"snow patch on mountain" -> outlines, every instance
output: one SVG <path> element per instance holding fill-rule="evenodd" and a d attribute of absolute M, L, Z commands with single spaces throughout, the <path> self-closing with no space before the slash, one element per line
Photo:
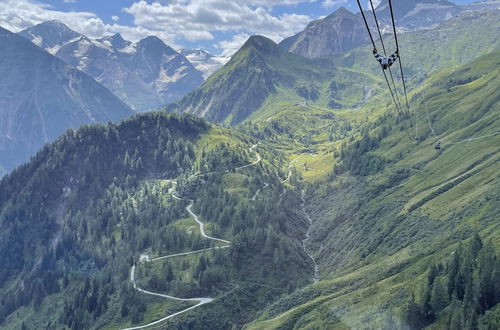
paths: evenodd
<path fill-rule="evenodd" d="M 412 16 L 420 14 L 422 11 L 427 10 L 435 10 L 453 8 L 453 6 L 437 4 L 429 3 L 417 3 L 415 7 L 403 17 L 403 19 Z"/>
<path fill-rule="evenodd" d="M 222 56 L 216 56 L 209 53 L 203 50 L 198 49 L 192 50 L 181 49 L 177 51 L 184 55 L 195 67 L 195 68 L 203 73 L 203 77 L 206 79 L 218 70 L 229 61 L 230 57 Z"/>

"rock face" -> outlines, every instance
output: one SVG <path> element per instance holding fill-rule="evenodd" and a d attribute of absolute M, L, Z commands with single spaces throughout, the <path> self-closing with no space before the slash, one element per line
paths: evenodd
<path fill-rule="evenodd" d="M 38 46 L 46 50 L 51 54 L 55 55 L 61 46 L 73 40 L 78 40 L 82 35 L 72 30 L 62 23 L 56 20 L 48 21 L 24 30 L 18 33 L 25 38 L 30 40 Z"/>
<path fill-rule="evenodd" d="M 61 59 L 68 64 L 86 73 L 105 86 L 137 112 L 154 109 L 173 101 L 185 95 L 203 83 L 204 79 L 201 71 L 195 69 L 186 57 L 172 49 L 156 37 L 150 36 L 136 43 L 124 40 L 121 35 L 117 34 L 96 40 L 92 40 L 71 30 L 62 23 L 52 21 L 43 23 L 23 31 L 19 33 Z"/>
<path fill-rule="evenodd" d="M 131 114 L 132 110 L 106 88 L 87 75 L 67 65 L 63 61 L 44 51 L 24 38 L 1 28 L 0 29 L 0 94 L 0 174 L 1 175 L 26 161 L 45 143 L 53 140 L 69 128 L 76 128 L 83 124 L 119 120 Z M 50 42 L 50 46 L 58 43 Z"/>
<path fill-rule="evenodd" d="M 280 44 L 282 48 L 290 52 L 311 58 L 317 58 L 325 56 L 332 56 L 342 53 L 369 42 L 369 38 L 361 18 L 342 7 L 330 15 L 322 19 L 311 22 L 304 31 L 292 37 L 283 40 Z"/>
<path fill-rule="evenodd" d="M 446 0 L 420 0 L 418 1 L 406 0 L 393 2 L 393 7 L 395 18 L 398 28 L 408 30 L 415 30 L 423 28 L 428 28 L 440 23 L 457 15 L 463 11 L 464 7 L 457 6 L 453 3 Z M 383 25 L 392 27 L 390 11 L 388 0 L 383 0 L 376 9 L 377 14 Z"/>
<path fill-rule="evenodd" d="M 195 67 L 198 70 L 202 72 L 205 79 L 209 77 L 229 61 L 230 57 L 220 56 L 216 56 L 209 53 L 203 50 L 198 49 L 192 50 L 184 49 L 177 51 L 185 56 Z"/>
<path fill-rule="evenodd" d="M 311 22 L 303 31 L 281 42 L 280 47 L 287 51 L 311 58 L 316 58 L 326 56 L 334 56 L 365 44 L 370 44 L 369 36 L 365 31 L 365 26 L 360 13 L 354 14 L 344 8 L 339 8 L 336 12 L 322 19 Z M 481 2 L 460 6 L 446 0 L 402 0 L 393 2 L 393 8 L 398 31 L 411 31 L 431 28 L 466 11 L 475 10 L 500 8 L 500 1 L 496 0 Z M 392 22 L 388 0 L 382 0 L 375 10 L 383 33 L 392 33 Z M 375 39 L 378 39 L 372 13 L 369 6 L 365 6 L 367 19 Z"/>

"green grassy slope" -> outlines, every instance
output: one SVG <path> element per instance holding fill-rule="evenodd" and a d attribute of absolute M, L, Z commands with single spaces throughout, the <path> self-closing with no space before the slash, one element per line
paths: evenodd
<path fill-rule="evenodd" d="M 222 122 L 233 125 L 249 119 L 253 119 L 257 112 L 260 117 L 275 114 L 274 109 L 281 103 L 289 105 L 307 102 L 336 108 L 355 106 L 363 101 L 365 95 L 375 89 L 374 78 L 361 72 L 355 72 L 345 69 L 336 69 L 331 59 L 313 60 L 285 52 L 271 40 L 260 36 L 252 36 L 224 67 L 212 76 L 198 89 L 167 109 L 189 112 L 215 122 Z M 346 88 L 352 86 L 352 80 L 356 83 L 356 88 Z"/>
<path fill-rule="evenodd" d="M 482 55 L 500 48 L 500 41 L 497 36 L 500 31 L 500 23 L 498 10 L 479 11 L 464 13 L 442 23 L 434 29 L 425 30 L 402 34 L 398 37 L 401 50 L 402 61 L 405 69 L 405 74 L 416 86 L 426 79 L 431 72 L 467 63 Z M 365 72 L 380 74 L 380 68 L 377 62 L 373 60 L 373 56 L 371 52 L 371 47 L 361 47 L 336 57 L 336 65 L 351 68 Z M 395 50 L 394 40 L 390 35 L 384 38 L 388 53 Z M 399 73 L 399 69 L 396 65 L 395 71 Z"/>
<path fill-rule="evenodd" d="M 481 307 L 475 317 L 464 305 L 483 282 L 481 261 L 488 252 L 484 248 L 469 271 L 475 290 L 466 298 L 445 301 L 444 307 L 418 326 L 417 320 L 408 319 L 408 315 L 418 315 L 426 300 L 427 277 L 432 264 L 440 265 L 439 280 L 448 285 L 453 255 L 462 250 L 459 243 L 466 247 L 475 233 L 479 234 L 484 245 L 490 244 L 498 257 L 500 249 L 500 223 L 498 219 L 500 192 L 500 133 L 500 83 L 499 74 L 500 52 L 496 51 L 484 56 L 467 65 L 438 73 L 425 82 L 419 91 L 425 94 L 413 102 L 421 103 L 418 118 L 418 143 L 412 144 L 394 119 L 389 118 L 372 125 L 368 135 L 358 142 L 345 145 L 342 151 L 336 153 L 336 172 L 325 182 L 315 183 L 309 190 L 308 211 L 314 221 L 310 246 L 319 264 L 322 281 L 298 291 L 267 308 L 260 318 L 250 325 L 248 329 L 389 328 L 416 328 L 427 326 L 435 328 L 474 327 L 471 322 L 476 322 L 480 328 L 495 327 L 499 308 Z M 425 104 L 429 107 L 429 118 L 438 137 L 433 136 L 428 122 Z M 442 151 L 434 150 L 433 145 L 439 138 L 442 142 Z M 408 312 L 409 307 L 414 308 L 413 313 Z"/>
<path fill-rule="evenodd" d="M 201 116 L 211 121 L 235 126 L 243 122 L 262 123 L 272 119 L 280 113 L 284 116 L 298 107 L 330 109 L 339 111 L 350 109 L 355 110 L 368 102 L 379 103 L 381 99 L 387 99 L 385 83 L 380 74 L 380 67 L 371 54 L 371 47 L 365 46 L 336 57 L 313 60 L 284 52 L 270 40 L 259 36 L 254 36 L 234 55 L 230 61 L 199 88 L 178 102 L 166 107 L 171 111 L 183 111 Z M 400 36 L 401 55 L 410 89 L 414 89 L 434 71 L 465 63 L 500 46 L 498 35 L 500 27 L 497 11 L 466 13 L 443 23 L 435 29 L 408 33 Z M 391 37 L 386 37 L 386 46 L 391 49 L 393 42 Z M 394 75 L 399 76 L 398 68 L 395 67 Z M 399 81 L 398 88 L 402 88 Z"/>

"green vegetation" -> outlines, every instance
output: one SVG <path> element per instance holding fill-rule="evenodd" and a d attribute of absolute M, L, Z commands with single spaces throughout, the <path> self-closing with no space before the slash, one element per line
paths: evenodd
<path fill-rule="evenodd" d="M 178 102 L 167 107 L 171 111 L 182 111 L 202 116 L 212 121 L 234 125 L 238 124 L 257 115 L 261 117 L 268 113 L 273 116 L 281 103 L 289 106 L 305 103 L 311 103 L 333 108 L 346 107 L 354 107 L 364 102 L 365 98 L 377 89 L 377 80 L 361 71 L 355 72 L 345 69 L 337 69 L 331 59 L 310 60 L 300 56 L 285 52 L 274 42 L 264 37 L 258 36 L 253 36 L 246 43 L 231 59 L 229 63 L 211 77 L 199 88 L 188 95 Z M 354 80 L 356 88 L 351 88 Z"/>
<path fill-rule="evenodd" d="M 400 122 L 394 114 L 387 114 L 365 124 L 360 135 L 344 141 L 334 153 L 334 171 L 323 181 L 308 186 L 308 212 L 314 221 L 309 244 L 320 266 L 321 282 L 299 290 L 271 305 L 249 328 L 359 328 L 369 324 L 370 328 L 419 329 L 425 326 L 435 329 L 486 329 L 497 326 L 499 300 L 494 282 L 500 250 L 500 233 L 498 219 L 500 182 L 498 178 L 500 143 L 498 114 L 500 109 L 498 52 L 494 52 L 464 66 L 439 73 L 424 83 L 426 94 L 412 101 L 423 110 L 418 114 L 419 142 L 415 144 L 408 140 Z M 437 136 L 433 137 L 426 113 L 425 104 L 429 106 L 429 117 Z M 443 150 L 433 150 L 438 138 L 442 141 Z M 429 281 L 428 273 L 434 273 L 435 281 Z M 465 299 L 465 287 L 469 293 Z"/>
<path fill-rule="evenodd" d="M 214 122 L 235 126 L 248 122 L 259 123 L 262 129 L 270 129 L 273 125 L 268 125 L 267 121 L 277 121 L 274 119 L 286 119 L 290 113 L 296 114 L 300 108 L 305 112 L 321 110 L 322 114 L 327 114 L 344 115 L 350 120 L 354 117 L 370 115 L 366 111 L 370 105 L 378 112 L 386 112 L 382 102 L 390 100 L 378 63 L 373 60 L 370 47 L 362 47 L 333 58 L 309 59 L 283 51 L 279 46 L 265 37 L 253 36 L 246 43 L 231 59 L 226 65 L 207 80 L 202 86 L 179 101 L 166 107 L 170 111 L 186 112 L 200 116 Z M 481 55 L 499 48 L 500 44 L 496 34 L 499 26 L 498 14 L 492 11 L 466 13 L 445 22 L 435 29 L 418 31 L 403 34 L 400 41 L 406 74 L 409 78 L 409 86 L 416 88 L 433 72 L 466 63 Z M 277 120 L 279 124 L 298 123 L 295 117 L 287 120 Z M 393 40 L 387 40 L 388 47 L 393 47 Z M 330 133 L 335 138 L 337 131 L 333 128 Z M 299 131 L 289 130 L 295 134 L 300 135 Z M 305 114 L 305 121 L 309 116 Z M 355 114 L 348 112 L 360 112 Z"/>
<path fill-rule="evenodd" d="M 195 113 L 221 123 L 239 125 L 236 130 L 220 127 L 187 115 L 168 115 L 162 111 L 139 115 L 118 124 L 88 126 L 69 132 L 43 149 L 31 161 L 0 181 L 0 263 L 9 266 L 0 268 L 0 327 L 115 328 L 148 323 L 191 305 L 142 294 L 130 284 L 130 269 L 136 264 L 136 284 L 141 288 L 178 297 L 212 297 L 215 301 L 171 319 L 168 326 L 177 329 L 331 329 L 364 328 L 411 329 L 485 329 L 498 327 L 500 236 L 498 217 L 500 210 L 500 93 L 500 52 L 495 51 L 468 64 L 456 66 L 476 57 L 485 41 L 498 48 L 498 39 L 492 30 L 475 37 L 463 24 L 473 25 L 472 32 L 498 25 L 497 16 L 472 12 L 443 24 L 439 29 L 404 35 L 403 42 L 431 59 L 423 62 L 418 56 L 408 57 L 411 114 L 418 141 L 409 141 L 407 128 L 392 106 L 375 63 L 362 69 L 369 54 L 363 48 L 333 59 L 310 60 L 282 52 L 270 39 L 252 37 L 231 61 L 199 89 L 168 109 Z M 140 256 L 159 257 L 222 245 L 204 238 L 186 208 L 193 199 L 193 210 L 205 224 L 206 233 L 232 242 L 228 248 L 141 263 Z M 460 55 L 453 42 L 461 34 L 470 47 Z M 321 281 L 312 284 L 313 263 L 307 249 L 319 266 Z M 304 211 L 314 220 L 306 242 L 309 224 Z M 453 46 L 445 56 L 437 50 Z M 440 69 L 432 74 L 422 74 L 421 70 Z M 439 140 L 443 149 L 433 149 Z"/>
<path fill-rule="evenodd" d="M 209 294 L 230 301 L 240 312 L 225 310 L 217 303 L 194 313 L 188 313 L 174 321 L 200 328 L 209 320 L 222 327 L 232 322 L 249 322 L 260 307 L 284 293 L 308 283 L 311 269 L 299 242 L 305 231 L 301 217 L 289 218 L 290 207 L 298 197 L 292 193 L 280 195 L 280 156 L 272 158 L 273 150 L 265 147 L 258 152 L 274 160 L 259 163 L 236 172 L 235 168 L 255 161 L 255 153 L 249 150 L 251 141 L 237 133 L 210 125 L 200 119 L 155 112 L 136 116 L 121 123 L 83 127 L 77 131 L 69 131 L 53 144 L 48 145 L 29 163 L 19 168 L 0 182 L 0 220 L 5 234 L 0 241 L 2 253 L 1 262 L 11 266 L 2 268 L 0 309 L 3 326 L 9 328 L 22 321 L 28 327 L 65 326 L 74 329 L 115 327 L 150 322 L 162 314 L 181 310 L 187 304 L 146 296 L 133 289 L 129 281 L 130 267 L 139 260 L 141 254 L 160 256 L 219 245 L 201 238 L 197 227 L 192 227 L 187 223 L 186 200 L 175 200 L 169 192 L 172 186 L 170 179 L 177 180 L 176 194 L 195 201 L 195 210 L 207 224 L 207 232 L 233 241 L 231 248 L 204 255 L 196 255 L 162 264 L 138 264 L 137 282 L 144 287 L 185 297 Z M 250 197 L 267 181 L 273 194 L 267 199 L 254 201 Z M 51 314 L 40 313 L 49 301 L 56 299 L 64 302 L 53 306 Z M 17 313 L 32 307 L 36 313 Z M 252 293 L 265 291 L 269 293 L 253 297 Z"/>

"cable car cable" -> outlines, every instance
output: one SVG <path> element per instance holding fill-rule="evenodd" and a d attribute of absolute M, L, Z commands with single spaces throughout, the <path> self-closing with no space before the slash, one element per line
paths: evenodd
<path fill-rule="evenodd" d="M 386 56 L 387 58 L 387 54 L 385 46 L 380 28 L 378 21 L 378 20 L 374 6 L 372 0 L 369 1 L 371 7 L 375 23 L 376 23 L 377 30 L 378 32 L 379 38 L 381 42 L 385 58 Z M 396 96 L 397 100 L 399 104 L 400 108 L 402 108 L 401 103 L 397 89 L 392 72 L 391 67 L 388 68 L 390 75 L 391 80 Z"/>
<path fill-rule="evenodd" d="M 411 115 L 409 105 L 407 92 L 406 83 L 404 77 L 403 67 L 402 64 L 401 57 L 399 53 L 399 44 L 397 36 L 396 26 L 395 24 L 394 13 L 392 4 L 392 0 L 388 0 L 391 15 L 392 23 L 394 34 L 396 46 L 397 52 L 398 50 L 399 59 L 399 63 L 401 74 L 405 98 L 406 100 L 406 106 L 409 116 L 410 126 L 413 127 Z"/>
<path fill-rule="evenodd" d="M 403 124 L 403 127 L 407 134 L 411 142 L 413 140 L 410 135 L 406 126 L 404 122 L 404 116 L 396 101 L 395 97 L 384 69 L 382 67 L 382 71 L 384 75 L 385 80 L 389 89 L 390 93 L 395 105 L 402 124 Z M 373 46 L 376 51 L 376 45 L 373 38 L 372 34 L 361 5 L 360 0 L 357 0 L 358 6 L 360 10 L 362 16 L 368 33 Z"/>

